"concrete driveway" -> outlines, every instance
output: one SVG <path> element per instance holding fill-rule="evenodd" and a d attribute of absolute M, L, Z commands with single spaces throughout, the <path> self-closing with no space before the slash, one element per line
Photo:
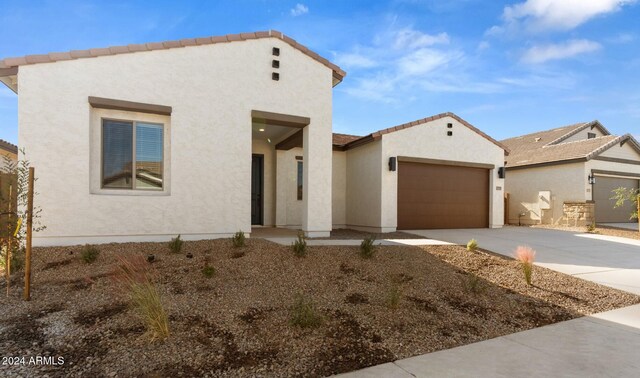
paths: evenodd
<path fill-rule="evenodd" d="M 413 230 L 408 232 L 434 239 L 460 244 L 465 244 L 472 238 L 476 239 L 480 247 L 503 255 L 512 257 L 517 245 L 527 245 L 536 250 L 536 264 L 554 270 L 608 286 L 640 295 L 640 240 L 584 233 L 570 232 L 536 228 L 508 226 L 500 229 L 465 229 L 443 230 Z"/>

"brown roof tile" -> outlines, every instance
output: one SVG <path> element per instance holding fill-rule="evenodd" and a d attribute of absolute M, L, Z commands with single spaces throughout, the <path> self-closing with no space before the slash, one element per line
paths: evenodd
<path fill-rule="evenodd" d="M 525 150 L 520 149 L 512 150 L 512 154 L 507 158 L 507 167 L 514 167 L 534 165 L 545 163 L 566 161 L 578 159 L 583 159 L 587 160 L 592 154 L 606 146 L 609 147 L 619 141 L 619 137 L 610 135 L 595 138 L 569 142 L 550 145 L 540 145 L 538 148 Z"/>
<path fill-rule="evenodd" d="M 15 145 L 2 139 L 0 139 L 0 149 L 16 154 L 18 153 L 18 147 Z"/>
<path fill-rule="evenodd" d="M 337 146 L 342 146 L 350 142 L 357 140 L 361 138 L 361 136 L 352 135 L 348 134 L 333 133 L 333 144 Z"/>
<path fill-rule="evenodd" d="M 217 36 L 193 39 L 183 39 L 179 41 L 170 41 L 142 44 L 133 44 L 126 46 L 117 46 L 105 48 L 97 48 L 86 50 L 74 50 L 69 52 L 45 54 L 46 55 L 33 55 L 22 57 L 0 59 L 0 68 L 10 68 L 22 65 L 53 62 L 63 60 L 87 58 L 106 55 L 110 55 L 183 47 L 216 43 L 221 43 L 233 41 L 238 41 L 261 38 L 277 38 L 289 44 L 304 54 L 333 70 L 335 79 L 336 77 L 341 82 L 346 75 L 346 72 L 336 65 L 312 51 L 305 46 L 278 31 L 272 30 L 235 34 L 231 34 L 224 36 Z"/>

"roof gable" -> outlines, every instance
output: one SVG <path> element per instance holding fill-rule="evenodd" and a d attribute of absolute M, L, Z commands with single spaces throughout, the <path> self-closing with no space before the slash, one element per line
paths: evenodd
<path fill-rule="evenodd" d="M 370 142 L 381 139 L 383 135 L 391 133 L 412 127 L 424 124 L 447 117 L 451 117 L 463 125 L 487 140 L 499 147 L 505 151 L 505 155 L 509 155 L 509 150 L 506 146 L 492 138 L 466 121 L 455 114 L 450 112 L 447 112 L 410 122 L 377 131 L 349 142 L 342 146 L 343 149 L 351 149 Z"/>
<path fill-rule="evenodd" d="M 74 50 L 67 52 L 56 52 L 45 54 L 0 59 L 0 76 L 15 75 L 19 66 L 77 59 L 91 58 L 110 55 L 114 55 L 159 50 L 223 43 L 265 38 L 275 38 L 285 42 L 306 55 L 329 68 L 333 70 L 334 86 L 343 80 L 346 74 L 341 68 L 289 37 L 278 31 L 269 30 L 263 31 L 198 38 L 140 44 L 133 44 L 125 46 L 115 46 L 103 48 L 95 48 L 83 50 Z"/>

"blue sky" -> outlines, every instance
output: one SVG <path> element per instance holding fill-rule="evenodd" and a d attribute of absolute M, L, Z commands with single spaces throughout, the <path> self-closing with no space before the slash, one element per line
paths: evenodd
<path fill-rule="evenodd" d="M 334 89 L 334 132 L 362 134 L 443 112 L 453 111 L 497 139 L 578 122 L 598 119 L 615 134 L 640 134 L 640 0 L 537 0 L 483 1 L 479 0 L 297 1 L 236 0 L 232 1 L 22 1 L 0 0 L 0 58 L 68 50 L 272 29 L 280 30 L 339 65 L 349 73 L 344 81 Z M 0 84 L 0 139 L 17 142 L 17 96 Z"/>

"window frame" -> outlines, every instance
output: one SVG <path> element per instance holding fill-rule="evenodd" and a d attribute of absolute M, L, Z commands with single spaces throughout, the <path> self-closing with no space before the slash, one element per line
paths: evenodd
<path fill-rule="evenodd" d="M 302 201 L 304 196 L 303 197 L 304 173 L 304 164 L 302 160 L 296 160 L 296 196 L 298 201 Z"/>
<path fill-rule="evenodd" d="M 588 132 L 587 135 L 587 139 L 594 139 L 598 136 L 597 135 L 596 133 Z"/>
<path fill-rule="evenodd" d="M 128 191 L 145 192 L 161 192 L 165 191 L 165 138 L 166 126 L 164 123 L 143 121 L 138 120 L 110 117 L 100 117 L 100 178 L 100 190 Z M 132 188 L 122 188 L 104 187 L 104 121 L 124 122 L 131 123 L 132 129 Z M 137 158 L 136 156 L 137 128 L 138 123 L 157 126 L 160 126 L 162 130 L 162 136 L 161 140 L 162 144 L 161 148 L 162 154 L 160 168 L 161 173 L 162 171 L 162 186 L 159 188 L 136 188 L 136 180 Z"/>

